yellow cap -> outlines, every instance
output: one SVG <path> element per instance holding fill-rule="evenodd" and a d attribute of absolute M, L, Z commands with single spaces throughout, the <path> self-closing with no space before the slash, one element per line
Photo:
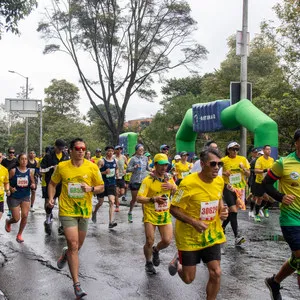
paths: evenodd
<path fill-rule="evenodd" d="M 166 154 L 160 153 L 159 153 L 155 155 L 154 158 L 154 163 L 157 163 L 162 165 L 163 164 L 169 164 L 168 158 Z"/>

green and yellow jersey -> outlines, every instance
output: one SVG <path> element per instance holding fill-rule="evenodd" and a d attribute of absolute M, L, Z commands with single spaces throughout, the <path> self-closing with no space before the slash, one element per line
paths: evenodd
<path fill-rule="evenodd" d="M 85 183 L 89 186 L 96 186 L 104 184 L 99 168 L 93 163 L 85 159 L 84 160 L 83 164 L 79 167 L 74 166 L 71 161 L 71 160 L 60 162 L 57 166 L 51 178 L 54 183 L 62 182 L 62 189 L 61 194 L 59 198 L 59 215 L 62 216 L 78 217 L 89 218 L 92 212 L 92 202 L 93 192 L 83 192 L 81 188 L 81 184 Z"/>
<path fill-rule="evenodd" d="M 175 173 L 176 172 L 177 174 L 177 179 L 182 179 L 189 175 L 191 167 L 191 164 L 187 162 L 184 164 L 180 161 L 174 164 Z"/>
<path fill-rule="evenodd" d="M 197 172 L 191 174 L 182 180 L 179 187 L 172 200 L 172 205 L 179 207 L 188 215 L 195 219 L 199 219 L 206 223 L 208 227 L 203 233 L 199 233 L 193 226 L 176 219 L 175 228 L 175 237 L 178 250 L 185 251 L 194 251 L 203 249 L 218 244 L 224 243 L 226 240 L 222 227 L 219 212 L 220 201 L 222 201 L 222 197 L 224 186 L 224 180 L 219 175 L 214 179 L 212 183 L 206 183 L 201 180 Z"/>

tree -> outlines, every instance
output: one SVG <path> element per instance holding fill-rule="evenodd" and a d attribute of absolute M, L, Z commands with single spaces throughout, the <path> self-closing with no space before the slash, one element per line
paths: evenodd
<path fill-rule="evenodd" d="M 19 33 L 18 24 L 19 21 L 29 15 L 36 6 L 37 8 L 38 1 L 34 0 L 21 1 L 17 0 L 1 0 L 0 5 L 0 40 L 1 38 L 1 34 L 3 30 L 18 34 Z"/>
<path fill-rule="evenodd" d="M 190 8 L 187 2 L 175 0 L 152 0 L 148 1 L 138 0 L 117 1 L 113 0 L 102 1 L 80 0 L 59 1 L 52 0 L 53 9 L 47 12 L 48 19 L 39 24 L 38 31 L 42 33 L 45 39 L 51 39 L 54 43 L 46 45 L 44 53 L 59 51 L 68 53 L 76 66 L 81 81 L 92 106 L 110 132 L 115 142 L 117 142 L 119 134 L 123 129 L 126 109 L 132 95 L 136 94 L 150 101 L 156 94 L 152 84 L 157 77 L 161 79 L 164 73 L 181 66 L 198 69 L 200 60 L 205 58 L 207 53 L 206 49 L 192 40 L 191 35 L 196 28 L 196 23 L 190 15 Z M 82 52 L 89 53 L 94 71 L 87 71 L 80 58 Z M 111 103 L 116 107 L 118 118 L 114 119 L 110 109 Z M 100 100 L 104 105 L 105 111 L 98 110 L 96 100 Z M 95 73 L 97 78 L 93 80 Z"/>

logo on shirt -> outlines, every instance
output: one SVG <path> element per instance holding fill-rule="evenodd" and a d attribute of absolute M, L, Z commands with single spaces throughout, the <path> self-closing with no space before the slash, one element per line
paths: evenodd
<path fill-rule="evenodd" d="M 298 180 L 299 178 L 299 173 L 297 172 L 293 172 L 290 174 L 290 178 L 293 180 Z"/>

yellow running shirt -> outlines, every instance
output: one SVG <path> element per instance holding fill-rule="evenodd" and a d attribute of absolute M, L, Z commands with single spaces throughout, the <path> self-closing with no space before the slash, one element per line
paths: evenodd
<path fill-rule="evenodd" d="M 199 178 L 198 173 L 192 173 L 181 181 L 180 185 L 172 200 L 172 205 L 179 207 L 184 211 L 184 213 L 196 219 L 199 219 L 208 224 L 208 228 L 202 233 L 200 233 L 192 226 L 179 220 L 176 220 L 175 227 L 175 236 L 177 249 L 183 251 L 194 251 L 203 249 L 218 244 L 224 243 L 226 239 L 221 225 L 221 221 L 219 217 L 219 204 L 222 199 L 224 184 L 222 177 L 218 176 L 209 184 L 204 182 Z"/>
<path fill-rule="evenodd" d="M 190 168 L 190 163 L 186 162 L 184 165 L 180 160 L 177 164 L 176 162 L 174 166 L 175 170 L 176 174 L 177 172 L 177 177 L 178 179 L 182 179 L 186 177 L 188 175 L 189 175 L 191 167 Z"/>
<path fill-rule="evenodd" d="M 223 157 L 221 160 L 224 164 L 223 168 L 223 172 L 230 171 L 231 173 L 232 174 L 228 177 L 223 175 L 223 177 L 225 184 L 229 184 L 229 183 L 235 188 L 244 188 L 246 185 L 246 178 L 245 178 L 243 170 L 239 167 L 240 162 L 241 163 L 243 164 L 245 169 L 250 169 L 250 165 L 248 161 L 245 157 L 237 155 L 235 158 L 231 158 L 228 156 Z"/>
<path fill-rule="evenodd" d="M 171 190 L 166 190 L 162 188 L 162 182 L 148 175 L 142 182 L 141 186 L 138 192 L 138 196 L 147 197 L 152 197 L 165 195 L 168 196 L 168 200 L 167 200 L 165 205 L 160 205 L 156 203 L 149 202 L 144 204 L 144 223 L 150 223 L 154 225 L 164 225 L 172 223 L 171 216 L 169 212 L 170 204 L 170 196 Z M 176 184 L 172 178 L 167 181 L 174 185 Z"/>
<path fill-rule="evenodd" d="M 80 186 L 83 182 L 90 186 L 96 186 L 104 184 L 99 168 L 93 163 L 85 159 L 83 163 L 80 167 L 76 167 L 72 164 L 71 160 L 60 162 L 57 166 L 51 178 L 52 181 L 57 184 L 57 183 L 62 182 L 62 189 L 61 194 L 59 198 L 59 215 L 62 216 L 78 217 L 89 218 L 91 214 L 92 210 L 92 202 L 93 192 L 89 192 L 87 193 L 83 192 Z"/>
<path fill-rule="evenodd" d="M 98 162 L 104 157 L 102 155 L 99 157 L 94 156 L 90 159 L 93 160 L 96 165 L 98 165 Z"/>
<path fill-rule="evenodd" d="M 5 166 L 0 165 L 0 202 L 3 202 L 4 200 L 4 184 L 9 183 L 9 176 L 7 168 L 3 167 Z"/>
<path fill-rule="evenodd" d="M 255 169 L 261 169 L 259 170 L 269 169 L 271 168 L 274 162 L 274 160 L 272 157 L 268 157 L 268 159 L 265 159 L 264 156 L 262 156 L 258 158 L 255 163 Z M 267 172 L 263 173 L 260 173 L 256 174 L 256 178 L 255 182 L 261 184 L 263 180 L 267 173 Z"/>

